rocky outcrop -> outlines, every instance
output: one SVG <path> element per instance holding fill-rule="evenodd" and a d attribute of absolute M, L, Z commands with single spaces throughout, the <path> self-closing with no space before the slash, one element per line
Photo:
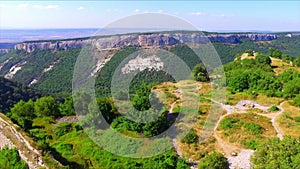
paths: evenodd
<path fill-rule="evenodd" d="M 0 49 L 0 55 L 6 54 L 10 52 L 12 49 Z"/>
<path fill-rule="evenodd" d="M 208 37 L 210 40 L 211 41 L 215 42 L 232 43 L 240 43 L 242 39 L 249 39 L 255 41 L 271 41 L 277 39 L 277 37 L 276 35 L 268 34 L 226 34 L 222 35 L 218 34 L 213 34 Z"/>
<path fill-rule="evenodd" d="M 151 46 L 155 47 L 166 46 L 170 46 L 183 43 L 207 43 L 209 39 L 211 42 L 234 43 L 240 43 L 242 39 L 249 39 L 255 41 L 270 41 L 278 38 L 276 35 L 268 34 L 214 34 L 204 35 L 200 33 L 193 33 L 189 34 L 185 33 L 174 33 L 166 34 L 152 33 L 147 34 L 143 34 L 121 35 L 117 35 L 106 37 L 93 37 L 89 39 L 76 39 L 70 40 L 50 41 L 26 42 L 15 45 L 15 50 L 24 50 L 28 52 L 31 52 L 37 49 L 63 50 L 71 48 L 76 48 L 91 44 L 95 45 L 99 49 L 108 49 L 121 47 L 128 46 L 137 46 L 146 47 Z"/>

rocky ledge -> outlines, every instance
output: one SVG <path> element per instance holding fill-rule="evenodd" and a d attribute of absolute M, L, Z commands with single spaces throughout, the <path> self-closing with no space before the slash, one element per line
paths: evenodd
<path fill-rule="evenodd" d="M 255 41 L 271 41 L 277 39 L 277 36 L 273 34 L 212 34 L 204 35 L 200 33 L 171 33 L 167 34 L 159 33 L 150 33 L 148 34 L 143 34 L 121 35 L 117 35 L 106 37 L 93 37 L 89 39 L 77 39 L 67 40 L 49 41 L 27 42 L 21 43 L 14 46 L 15 50 L 24 50 L 30 53 L 37 49 L 64 50 L 71 48 L 76 48 L 91 44 L 95 45 L 100 49 L 108 49 L 121 47 L 126 46 L 139 46 L 144 47 L 151 46 L 155 47 L 164 46 L 170 46 L 183 43 L 206 43 L 210 41 L 214 42 L 229 43 L 240 43 L 242 39 L 249 39 Z"/>

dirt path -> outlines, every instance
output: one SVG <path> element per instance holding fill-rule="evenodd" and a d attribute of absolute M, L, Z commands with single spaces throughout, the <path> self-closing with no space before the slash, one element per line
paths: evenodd
<path fill-rule="evenodd" d="M 216 139 L 219 147 L 224 153 L 227 159 L 229 164 L 229 168 L 234 169 L 242 168 L 245 169 L 250 169 L 251 167 L 251 163 L 250 159 L 254 152 L 254 150 L 247 149 L 243 149 L 236 146 L 230 144 L 222 140 L 218 135 L 216 131 L 218 126 L 221 121 L 221 120 L 230 115 L 236 113 L 246 113 L 248 108 L 255 108 L 268 112 L 268 109 L 272 106 L 263 106 L 253 101 L 249 100 L 243 100 L 238 103 L 234 106 L 224 104 L 215 100 L 210 99 L 212 98 L 206 98 L 209 99 L 213 102 L 219 105 L 227 112 L 226 114 L 221 116 L 216 125 L 214 129 L 214 136 Z M 277 107 L 281 110 L 279 112 L 266 114 L 257 114 L 270 118 L 273 126 L 277 133 L 277 138 L 278 136 L 281 140 L 283 138 L 283 134 L 276 125 L 275 120 L 284 110 L 282 107 L 283 102 Z M 179 147 L 175 139 L 173 139 L 173 145 L 178 155 L 182 156 L 182 152 Z M 197 166 L 197 162 L 191 161 L 191 163 L 193 163 L 190 168 L 196 168 Z M 175 103 L 174 101 L 171 106 L 169 112 L 172 113 Z M 237 152 L 236 156 L 233 156 L 232 152 Z M 180 95 L 182 95 L 182 91 L 181 89 Z"/>
<path fill-rule="evenodd" d="M 42 159 L 41 158 L 40 152 L 31 146 L 28 141 L 24 138 L 22 134 L 16 130 L 12 123 L 5 120 L 4 118 L 0 117 L 0 140 L 1 138 L 0 144 L 1 148 L 7 145 L 11 148 L 16 147 L 19 152 L 20 156 L 28 165 L 30 169 L 37 169 L 43 167 L 47 168 L 43 163 Z M 4 116 L 3 114 L 0 115 Z"/>
<path fill-rule="evenodd" d="M 216 133 L 214 133 L 214 135 L 218 143 L 218 146 L 222 149 L 226 156 L 228 160 L 230 168 L 234 169 L 237 168 L 251 169 L 251 164 L 250 159 L 254 152 L 253 150 L 243 149 L 241 149 L 233 145 L 231 145 L 223 141 Z M 243 100 L 241 101 L 235 106 L 226 105 L 217 101 L 213 100 L 212 99 L 213 102 L 218 104 L 224 109 L 227 111 L 227 114 L 223 115 L 219 120 L 216 126 L 215 127 L 215 132 L 216 130 L 221 120 L 225 118 L 227 116 L 233 113 L 244 113 L 248 108 L 244 106 L 246 105 L 253 105 L 254 108 L 257 108 L 267 112 L 270 107 L 271 106 L 264 106 L 260 105 L 253 101 L 247 100 Z M 282 105 L 286 102 L 282 102 L 278 107 L 281 111 L 274 113 L 265 114 L 257 113 L 260 115 L 270 118 L 273 126 L 277 133 L 277 137 L 281 139 L 283 138 L 283 134 L 279 129 L 276 124 L 275 121 L 278 116 L 284 112 Z M 236 156 L 232 156 L 232 151 L 236 152 L 240 153 Z"/>
<path fill-rule="evenodd" d="M 264 116 L 272 119 L 271 120 L 271 121 L 274 128 L 277 134 L 277 136 L 281 141 L 283 138 L 283 134 L 284 136 L 283 131 L 282 133 L 278 127 L 275 122 L 276 118 L 284 112 L 284 110 L 282 106 L 286 101 L 282 102 L 281 102 L 279 106 L 277 107 L 281 110 L 275 113 L 265 114 L 260 114 L 259 112 L 259 115 Z"/>

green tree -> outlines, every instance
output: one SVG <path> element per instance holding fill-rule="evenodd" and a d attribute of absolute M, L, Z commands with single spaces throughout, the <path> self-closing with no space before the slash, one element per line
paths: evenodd
<path fill-rule="evenodd" d="M 280 58 L 281 60 L 282 56 L 282 52 L 280 50 L 276 50 L 272 48 L 270 48 L 270 55 L 271 57 Z"/>
<path fill-rule="evenodd" d="M 38 117 L 49 116 L 51 116 L 58 117 L 60 114 L 57 102 L 56 101 L 53 97 L 49 96 L 45 96 L 47 97 L 38 98 L 34 104 L 34 108 L 35 112 Z"/>
<path fill-rule="evenodd" d="M 271 64 L 271 60 L 269 56 L 261 54 L 258 54 L 255 59 L 255 60 L 258 64 L 269 65 Z"/>
<path fill-rule="evenodd" d="M 192 143 L 196 143 L 199 139 L 199 138 L 196 133 L 195 130 L 191 129 L 182 140 L 182 142 L 190 144 Z"/>
<path fill-rule="evenodd" d="M 300 138 L 296 138 L 288 137 L 286 135 L 282 141 L 277 138 L 271 140 L 267 140 L 258 145 L 256 151 L 252 157 L 251 160 L 254 164 L 256 169 L 264 169 L 285 168 L 299 168 L 300 164 Z"/>
<path fill-rule="evenodd" d="M 116 113 L 116 107 L 115 109 L 113 101 L 108 98 L 103 97 L 101 98 L 97 98 L 97 103 L 99 107 L 99 109 L 103 116 L 105 120 L 109 123 L 113 122 L 112 121 L 116 116 L 115 111 Z"/>
<path fill-rule="evenodd" d="M 32 120 L 36 117 L 34 113 L 34 102 L 31 100 L 27 101 L 29 102 L 25 102 L 22 100 L 15 104 L 14 106 L 11 110 L 9 114 L 8 115 L 11 119 L 21 126 L 22 128 L 27 129 L 31 128 L 32 122 Z"/>
<path fill-rule="evenodd" d="M 209 81 L 209 76 L 205 66 L 203 65 L 198 64 L 196 65 L 195 66 L 192 71 L 192 74 L 194 78 L 196 81 L 205 82 Z"/>
<path fill-rule="evenodd" d="M 300 55 L 296 57 L 293 62 L 294 65 L 300 67 Z"/>
<path fill-rule="evenodd" d="M 202 161 L 201 160 L 198 166 L 199 169 L 229 169 L 226 157 L 225 158 L 222 154 L 215 152 L 213 152 L 213 153 L 206 156 L 205 157 Z"/>
<path fill-rule="evenodd" d="M 287 98 L 293 98 L 298 94 L 300 93 L 300 78 L 296 78 L 284 84 L 283 89 L 283 96 Z"/>
<path fill-rule="evenodd" d="M 65 97 L 64 103 L 59 104 L 59 110 L 62 115 L 66 116 L 75 115 L 75 113 L 73 101 L 72 97 L 67 97 L 66 99 Z"/>
<path fill-rule="evenodd" d="M 300 107 L 300 94 L 297 94 L 295 98 L 293 100 L 295 105 L 299 107 Z"/>
<path fill-rule="evenodd" d="M 151 90 L 151 89 L 150 85 L 145 84 L 147 83 L 143 83 L 139 86 L 141 87 L 135 92 L 137 93 L 133 96 L 132 103 L 132 104 L 137 110 L 142 111 L 147 110 L 151 107 L 151 103 L 150 102 L 149 97 Z"/>
<path fill-rule="evenodd" d="M 183 158 L 179 158 L 177 161 L 176 169 L 189 169 L 190 167 L 187 163 Z"/>
<path fill-rule="evenodd" d="M 7 169 L 28 169 L 28 167 L 26 163 L 21 159 L 18 152 L 16 148 L 10 149 L 7 146 L 0 150 L 0 168 Z"/>

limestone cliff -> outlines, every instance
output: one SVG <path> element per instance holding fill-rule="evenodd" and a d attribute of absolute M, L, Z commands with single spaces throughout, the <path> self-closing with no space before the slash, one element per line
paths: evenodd
<path fill-rule="evenodd" d="M 49 41 L 27 42 L 21 43 L 14 46 L 15 50 L 24 50 L 28 52 L 31 52 L 37 49 L 63 50 L 71 48 L 76 48 L 84 46 L 90 44 L 97 46 L 97 48 L 102 49 L 116 48 L 126 46 L 140 46 L 144 47 L 151 46 L 155 47 L 162 46 L 170 46 L 182 43 L 192 42 L 193 43 L 202 43 L 207 42 L 207 38 L 208 39 L 213 42 L 232 43 L 240 43 L 242 39 L 249 39 L 255 41 L 269 41 L 277 39 L 277 36 L 273 34 L 211 34 L 205 35 L 198 33 L 151 33 L 147 34 L 143 34 L 121 35 L 117 35 L 105 37 L 93 37 L 89 39 L 73 39 L 69 40 Z M 206 38 L 202 38 L 205 36 Z"/>

